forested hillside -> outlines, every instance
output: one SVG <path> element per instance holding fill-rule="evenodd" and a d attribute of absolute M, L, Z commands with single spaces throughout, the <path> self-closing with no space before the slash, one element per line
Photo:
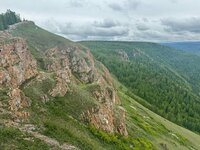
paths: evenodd
<path fill-rule="evenodd" d="M 7 10 L 7 12 L 5 13 L 0 14 L 0 30 L 3 30 L 8 28 L 8 26 L 16 23 L 21 22 L 21 20 L 19 16 L 20 15 L 18 15 L 14 12 L 10 11 L 12 10 Z"/>
<path fill-rule="evenodd" d="M 115 78 L 112 77 L 109 70 L 101 63 L 95 59 L 88 48 L 78 43 L 73 42 L 57 35 L 51 33 L 35 25 L 34 22 L 24 21 L 22 23 L 10 27 L 9 30 L 1 31 L 0 42 L 1 53 L 0 58 L 0 115 L 0 149 L 35 149 L 39 150 L 50 149 L 63 149 L 108 150 L 128 150 L 137 149 L 146 150 L 163 149 L 184 150 L 193 149 L 197 150 L 200 149 L 200 136 L 169 121 L 159 116 L 135 101 L 136 100 L 146 105 L 149 104 L 133 93 L 133 88 L 128 89 Z M 108 52 L 103 50 L 102 58 L 107 58 L 111 65 L 111 70 L 113 73 L 117 70 L 121 71 L 121 75 L 127 80 L 126 84 L 131 83 L 129 78 L 129 73 L 135 73 L 134 78 L 139 79 L 138 84 L 149 87 L 151 82 L 157 84 L 161 79 L 159 76 L 164 75 L 165 71 L 149 56 L 143 52 L 137 49 L 133 55 L 121 49 L 114 51 L 112 49 Z M 153 78 L 157 70 L 149 71 L 139 74 L 142 67 L 138 68 L 138 73 L 132 72 L 129 65 L 136 63 L 130 67 L 136 68 L 137 64 L 144 67 L 142 71 L 150 69 L 157 68 L 162 74 L 157 73 L 158 79 L 145 84 L 143 80 L 147 73 Z M 175 85 L 180 83 L 187 91 L 193 90 L 186 80 L 184 85 L 181 77 L 175 84 L 170 79 L 169 83 Z M 162 78 L 166 79 L 168 75 L 175 80 L 177 79 L 172 73 L 168 73 Z M 104 43 L 98 47 L 105 46 L 105 50 L 111 49 Z M 153 91 L 148 92 L 144 87 L 140 92 L 144 91 L 148 94 Z M 157 105 L 153 105 L 152 109 L 157 107 Z M 122 76 L 119 80 L 123 81 Z M 162 89 L 156 93 L 162 92 Z M 159 89 L 154 86 L 155 90 Z M 146 60 L 151 63 L 149 65 Z M 165 87 L 165 83 L 161 86 Z"/>
<path fill-rule="evenodd" d="M 127 92 L 128 96 L 134 97 L 132 93 L 133 93 L 141 97 L 146 101 L 139 101 L 141 103 L 157 113 L 178 124 L 194 131 L 200 132 L 200 99 L 199 95 L 200 89 L 200 78 L 199 74 L 200 70 L 200 57 L 193 55 L 174 49 L 156 44 L 152 43 L 138 42 L 80 42 L 90 48 L 95 57 L 106 65 L 112 73 L 116 76 L 118 80 L 129 88 Z"/>

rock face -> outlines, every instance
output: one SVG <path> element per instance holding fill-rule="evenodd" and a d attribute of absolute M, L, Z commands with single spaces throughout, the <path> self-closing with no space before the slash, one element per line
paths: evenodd
<path fill-rule="evenodd" d="M 17 38 L 8 38 L 11 36 L 6 36 L 5 38 L 9 39 L 9 41 L 5 41 L 1 40 L 0 49 L 0 86 L 1 88 L 5 88 L 9 89 L 7 91 L 10 98 L 9 104 L 10 106 L 10 110 L 16 114 L 21 114 L 17 111 L 21 108 L 22 108 L 26 107 L 30 105 L 30 101 L 27 99 L 23 93 L 20 88 L 26 81 L 34 77 L 38 74 L 36 62 L 33 58 L 28 50 L 27 44 L 26 43 L 23 39 Z M 23 113 L 28 114 L 25 112 L 21 112 L 23 115 Z"/>
<path fill-rule="evenodd" d="M 124 60 L 128 61 L 129 59 L 128 54 L 123 50 L 117 50 L 117 54 Z"/>
<path fill-rule="evenodd" d="M 120 104 L 120 100 L 114 88 L 112 78 L 108 70 L 100 63 L 97 67 L 94 59 L 89 49 L 84 48 L 76 44 L 68 46 L 66 45 L 63 46 L 55 45 L 55 47 L 48 49 L 44 52 L 44 57 L 48 58 L 46 63 L 45 61 L 45 70 L 41 71 L 37 68 L 37 62 L 34 58 L 29 51 L 26 43 L 24 39 L 18 38 L 14 38 L 10 35 L 5 33 L 4 37 L 0 37 L 0 88 L 8 88 L 7 93 L 10 98 L 9 105 L 10 110 L 16 117 L 20 117 L 27 118 L 30 114 L 27 112 L 21 111 L 21 108 L 29 107 L 31 105 L 31 101 L 24 94 L 22 90 L 24 85 L 25 84 L 33 79 L 38 80 L 42 77 L 43 71 L 48 74 L 52 74 L 55 81 L 55 86 L 50 90 L 42 95 L 41 96 L 41 100 L 45 103 L 49 101 L 49 95 L 53 97 L 62 96 L 71 91 L 70 86 L 72 84 L 77 84 L 81 83 L 87 85 L 96 85 L 96 87 L 92 90 L 91 94 L 96 101 L 97 101 L 98 105 L 93 107 L 92 109 L 82 113 L 82 118 L 90 124 L 94 126 L 99 129 L 112 133 L 118 132 L 123 135 L 128 135 L 126 128 L 125 121 L 125 112 L 123 108 L 117 106 L 121 105 Z M 7 42 L 3 39 L 9 39 Z"/>
<path fill-rule="evenodd" d="M 85 112 L 84 115 L 86 120 L 97 128 L 111 133 L 118 132 L 119 134 L 127 136 L 128 134 L 125 123 L 125 112 L 123 108 L 117 106 L 120 104 L 120 100 L 116 93 L 114 88 L 113 87 L 112 79 L 107 69 L 102 65 L 101 68 L 103 70 L 102 77 L 101 75 L 96 83 L 98 87 L 94 89 L 92 93 L 96 100 L 102 104 L 97 108 L 93 108 L 95 109 Z"/>
<path fill-rule="evenodd" d="M 53 48 L 47 51 L 46 55 L 49 59 L 50 60 L 50 64 L 48 64 L 47 69 L 47 70 L 51 72 L 55 72 L 56 74 L 56 84 L 55 88 L 50 91 L 50 95 L 54 96 L 52 97 L 59 96 L 64 96 L 69 90 L 68 84 L 70 83 L 71 74 L 71 70 L 69 68 L 69 61 L 66 55 L 65 51 L 61 51 L 56 47 L 57 48 Z"/>
<path fill-rule="evenodd" d="M 93 57 L 88 49 L 87 51 L 86 49 L 86 54 L 81 57 L 81 55 L 79 54 L 83 53 L 81 49 L 77 47 L 74 50 L 70 51 L 70 56 L 69 54 L 70 62 L 70 67 L 73 73 L 77 75 L 80 80 L 86 83 L 90 83 L 95 81 L 96 77 L 97 77 L 96 70 L 94 67 L 94 61 Z"/>
<path fill-rule="evenodd" d="M 46 56 L 49 58 L 50 62 L 47 67 L 48 72 L 56 72 L 56 80 L 57 82 L 56 87 L 49 93 L 53 96 L 63 96 L 70 90 L 68 86 L 68 85 L 71 81 L 72 74 L 76 77 L 82 82 L 86 83 L 90 83 L 94 81 L 96 76 L 96 71 L 94 67 L 94 61 L 92 56 L 89 50 L 87 50 L 86 54 L 82 54 L 82 58 L 81 56 L 82 50 L 78 47 L 69 47 L 61 49 L 57 47 L 51 49 L 46 52 Z"/>
<path fill-rule="evenodd" d="M 83 116 L 84 120 L 95 126 L 96 128 L 104 130 L 111 133 L 117 132 L 123 135 L 128 135 L 125 124 L 125 111 L 118 107 L 116 109 L 115 107 L 120 104 L 120 100 L 115 91 L 113 87 L 112 79 L 110 75 L 108 70 L 102 65 L 101 66 L 102 74 L 95 68 L 95 64 L 94 59 L 92 55 L 88 49 L 84 53 L 80 47 L 72 47 L 62 48 L 56 47 L 46 51 L 46 56 L 51 60 L 46 69 L 51 72 L 56 72 L 56 85 L 54 89 L 49 93 L 53 96 L 64 96 L 70 89 L 68 85 L 74 80 L 70 79 L 74 76 L 82 82 L 86 84 L 97 84 L 97 88 L 94 88 L 93 93 L 92 91 L 93 97 L 101 104 L 97 107 L 92 109 L 87 111 L 88 112 L 83 112 Z M 121 112 L 119 116 L 114 115 L 116 110 Z M 121 119 L 117 119 L 118 116 Z"/>
<path fill-rule="evenodd" d="M 100 65 L 102 72 L 101 74 L 95 67 L 94 59 L 92 55 L 88 49 L 83 52 L 82 48 L 75 46 L 77 47 L 69 47 L 61 48 L 57 47 L 47 50 L 46 55 L 50 60 L 50 62 L 47 67 L 47 70 L 51 72 L 56 72 L 56 85 L 54 89 L 49 93 L 53 96 L 63 96 L 70 91 L 69 84 L 73 82 L 72 77 L 73 75 L 80 81 L 86 84 L 96 84 L 98 88 L 95 88 L 92 93 L 93 97 L 101 104 L 97 107 L 92 109 L 87 111 L 88 112 L 83 112 L 83 116 L 84 120 L 95 126 L 95 127 L 112 133 L 117 132 L 123 135 L 127 135 L 126 127 L 124 123 L 125 119 L 125 112 L 121 113 L 119 120 L 115 115 L 115 107 L 120 104 L 120 100 L 115 91 L 113 87 L 112 79 L 110 75 L 108 70 L 102 65 Z M 118 107 L 116 111 L 122 111 Z"/>

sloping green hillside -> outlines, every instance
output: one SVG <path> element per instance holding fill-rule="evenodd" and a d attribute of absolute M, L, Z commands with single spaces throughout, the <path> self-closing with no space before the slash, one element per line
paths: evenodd
<path fill-rule="evenodd" d="M 151 111 L 136 101 L 140 101 L 144 100 L 135 95 L 131 95 L 135 97 L 134 99 L 127 95 L 127 88 L 120 84 L 121 83 L 116 82 L 116 83 L 119 88 L 119 93 L 121 97 L 123 100 L 123 106 L 126 108 L 127 112 L 127 121 L 129 132 L 135 135 L 144 135 L 150 139 L 156 145 L 157 149 L 181 149 L 179 150 L 188 149 L 199 149 L 200 147 L 200 136 L 186 129 L 171 122 Z"/>
<path fill-rule="evenodd" d="M 80 42 L 90 48 L 96 59 L 100 61 L 116 76 L 118 80 L 129 88 L 128 95 L 132 97 L 132 92 L 146 100 L 139 103 L 141 103 L 162 116 L 180 125 L 197 132 L 200 132 L 200 103 L 199 90 L 200 78 L 199 74 L 200 70 L 200 57 L 184 52 L 178 51 L 178 50 L 163 46 L 154 43 L 136 42 L 87 42 Z"/>
<path fill-rule="evenodd" d="M 53 34 L 38 27 L 32 22 L 24 22 L 16 25 L 13 29 L 9 30 L 9 33 L 16 37 L 24 38 L 28 44 L 28 49 L 37 61 L 39 73 L 37 77 L 29 79 L 24 83 L 20 87 L 24 94 L 31 102 L 31 106 L 21 110 L 30 112 L 31 117 L 20 122 L 19 128 L 23 128 L 27 125 L 31 125 L 34 127 L 34 131 L 32 131 L 56 140 L 62 145 L 64 143 L 71 144 L 81 149 L 91 150 L 111 149 L 156 149 L 155 144 L 148 138 L 144 135 L 137 135 L 131 134 L 128 136 L 123 136 L 119 134 L 108 133 L 100 129 L 96 129 L 93 125 L 83 119 L 83 112 L 87 112 L 98 106 L 99 108 L 103 102 L 98 102 L 94 97 L 92 91 L 96 91 L 99 86 L 96 82 L 90 83 L 82 82 L 79 78 L 78 74 L 72 73 L 71 82 L 67 84 L 70 91 L 63 96 L 56 96 L 54 97 L 49 94 L 49 91 L 56 86 L 55 73 L 47 70 L 48 65 L 52 63 L 47 54 L 55 47 L 60 50 L 74 47 L 83 48 L 78 51 L 77 55 L 81 57 L 85 57 L 87 48 L 78 44 L 61 37 Z M 95 66 L 98 71 L 104 73 L 101 63 L 95 61 Z M 113 105 L 113 109 L 118 113 L 117 106 Z M 61 59 L 53 54 L 53 58 Z M 2 141 L 4 145 L 9 143 Z M 88 59 L 88 63 L 90 63 Z"/>
<path fill-rule="evenodd" d="M 4 149 L 63 149 L 66 144 L 72 145 L 78 148 L 88 150 L 117 149 L 126 150 L 133 149 L 144 150 L 159 149 L 163 150 L 172 149 L 200 149 L 200 136 L 170 122 L 150 111 L 136 101 L 143 103 L 152 108 L 154 107 L 134 94 L 115 79 L 113 78 L 114 83 L 113 87 L 120 98 L 122 104 L 118 107 L 124 107 L 126 112 L 126 118 L 125 122 L 129 135 L 125 136 L 115 133 L 108 133 L 102 130 L 96 128 L 88 122 L 82 119 L 83 112 L 87 111 L 97 106 L 101 106 L 102 102 L 96 100 L 92 92 L 100 88 L 97 82 L 87 83 L 80 81 L 78 74 L 72 74 L 71 81 L 68 85 L 70 91 L 63 96 L 52 96 L 49 92 L 56 84 L 57 80 L 55 80 L 56 73 L 47 70 L 48 65 L 52 63 L 52 60 L 56 61 L 57 59 L 50 59 L 47 54 L 52 48 L 57 47 L 61 50 L 71 47 L 81 47 L 78 52 L 78 56 L 83 57 L 86 55 L 86 47 L 70 41 L 41 29 L 32 22 L 23 22 L 14 26 L 16 27 L 8 32 L 16 37 L 24 38 L 28 44 L 28 49 L 37 61 L 38 67 L 39 75 L 28 80 L 20 85 L 20 89 L 31 103 L 30 107 L 21 108 L 22 111 L 30 112 L 31 116 L 25 119 L 18 119 L 14 123 L 15 129 L 5 126 L 4 121 L 11 122 L 14 120 L 6 109 L 10 99 L 4 89 L 0 90 L 1 103 L 0 107 L 4 114 L 0 112 L 1 121 L 0 124 L 0 146 Z M 192 89 L 187 81 L 177 73 L 178 78 L 176 83 L 183 86 L 185 90 L 192 92 Z M 94 66 L 105 79 L 105 69 L 99 61 L 94 60 Z M 121 54 L 109 53 L 104 53 L 121 61 Z M 142 66 L 144 66 L 142 63 L 147 64 L 145 59 L 152 60 L 149 56 L 145 55 L 141 62 L 136 62 Z M 113 105 L 114 112 L 116 116 L 120 116 L 117 105 Z M 132 64 L 123 57 L 122 66 L 126 63 Z M 140 80 L 144 77 L 137 74 L 140 82 L 145 83 Z M 52 54 L 53 58 L 57 58 L 56 52 Z M 109 61 L 111 65 L 115 66 L 110 58 Z M 47 142 L 48 140 L 55 144 L 52 145 Z M 166 75 L 173 75 L 174 71 Z M 111 67 L 111 71 L 114 75 L 115 73 Z M 126 70 L 121 70 L 122 75 Z M 56 140 L 61 145 L 56 145 Z M 117 78 L 125 84 L 121 78 Z M 173 77 L 175 81 L 177 79 L 174 75 Z M 159 67 L 158 63 L 151 63 L 157 65 Z M 94 54 L 99 60 L 98 55 Z M 107 87 L 110 93 L 110 87 Z M 139 61 L 141 59 L 135 58 Z M 162 71 L 162 67 L 159 69 Z"/>

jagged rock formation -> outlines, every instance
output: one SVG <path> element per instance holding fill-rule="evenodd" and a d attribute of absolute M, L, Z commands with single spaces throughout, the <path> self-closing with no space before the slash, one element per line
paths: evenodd
<path fill-rule="evenodd" d="M 10 99 L 9 103 L 10 109 L 16 116 L 29 116 L 28 112 L 19 112 L 19 109 L 22 108 L 30 106 L 30 102 L 26 96 L 25 96 L 20 88 L 26 81 L 34 77 L 38 74 L 37 68 L 36 61 L 32 56 L 28 50 L 27 44 L 26 43 L 23 39 L 19 38 L 11 38 L 10 39 L 11 35 L 5 34 L 5 38 L 7 41 L 1 39 L 0 50 L 1 48 L 0 55 L 0 88 L 7 88 L 7 94 L 9 95 Z"/>
<path fill-rule="evenodd" d="M 64 96 L 69 89 L 68 87 L 68 83 L 70 83 L 71 74 L 71 70 L 69 68 L 69 61 L 67 57 L 64 55 L 66 54 L 65 51 L 62 51 L 62 52 L 56 47 L 57 48 L 53 48 L 47 51 L 46 56 L 49 57 L 50 61 L 50 63 L 47 67 L 48 71 L 57 73 L 56 74 L 56 84 L 55 88 L 50 91 L 50 95 L 54 96 L 52 97 L 59 96 Z"/>
<path fill-rule="evenodd" d="M 115 105 L 120 104 L 120 100 L 117 95 L 113 87 L 112 80 L 108 70 L 101 64 L 102 74 L 95 68 L 95 64 L 94 59 L 92 55 L 88 49 L 84 54 L 80 47 L 70 47 L 59 49 L 59 47 L 54 47 L 56 48 L 51 49 L 46 52 L 46 56 L 50 59 L 50 63 L 47 68 L 50 71 L 56 72 L 56 80 L 57 82 L 55 88 L 49 93 L 53 96 L 64 96 L 70 89 L 68 86 L 69 83 L 74 81 L 71 78 L 72 74 L 78 78 L 82 83 L 97 84 L 99 88 L 95 88 L 92 94 L 97 101 L 100 102 L 100 106 L 98 108 L 94 108 L 91 110 L 86 111 L 88 112 L 83 112 L 83 118 L 93 125 L 97 128 L 102 129 L 106 131 L 111 133 L 118 132 L 123 135 L 127 135 L 126 127 L 124 123 L 121 122 L 125 119 L 125 115 L 120 116 L 124 119 L 118 120 L 120 125 L 116 126 L 115 121 L 116 123 L 116 118 L 114 110 Z"/>
<path fill-rule="evenodd" d="M 25 40 L 21 38 L 15 38 L 11 35 L 5 32 L 4 35 L 0 37 L 1 41 L 0 48 L 0 88 L 8 88 L 7 93 L 10 98 L 9 104 L 10 110 L 17 117 L 27 118 L 30 114 L 28 112 L 20 111 L 21 108 L 30 107 L 31 105 L 31 101 L 23 92 L 23 86 L 34 78 L 34 80 L 45 80 L 44 72 L 52 74 L 55 81 L 55 85 L 52 89 L 40 96 L 42 102 L 47 103 L 50 97 L 65 96 L 66 94 L 71 92 L 70 84 L 78 84 L 80 83 L 88 85 L 97 85 L 97 87 L 93 89 L 91 94 L 98 104 L 90 110 L 82 113 L 82 119 L 95 126 L 96 128 L 104 130 L 111 133 L 117 132 L 123 135 L 128 135 L 125 123 L 125 110 L 120 107 L 120 100 L 114 88 L 111 77 L 108 70 L 101 64 L 97 67 L 94 59 L 88 48 L 84 48 L 77 44 L 60 46 L 56 45 L 52 48 L 47 49 L 43 54 L 47 61 L 45 66 L 45 70 L 41 71 L 37 65 L 37 58 L 30 54 L 29 48 Z M 9 42 L 5 41 L 9 38 Z"/>

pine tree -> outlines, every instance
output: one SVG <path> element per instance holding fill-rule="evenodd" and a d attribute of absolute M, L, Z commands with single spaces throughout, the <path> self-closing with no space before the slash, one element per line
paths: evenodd
<path fill-rule="evenodd" d="M 6 13 L 4 13 L 0 14 L 0 30 L 4 30 L 8 28 L 8 26 L 16 23 L 21 22 L 20 16 L 18 15 L 15 14 L 17 13 L 10 11 L 12 10 L 7 10 Z"/>

